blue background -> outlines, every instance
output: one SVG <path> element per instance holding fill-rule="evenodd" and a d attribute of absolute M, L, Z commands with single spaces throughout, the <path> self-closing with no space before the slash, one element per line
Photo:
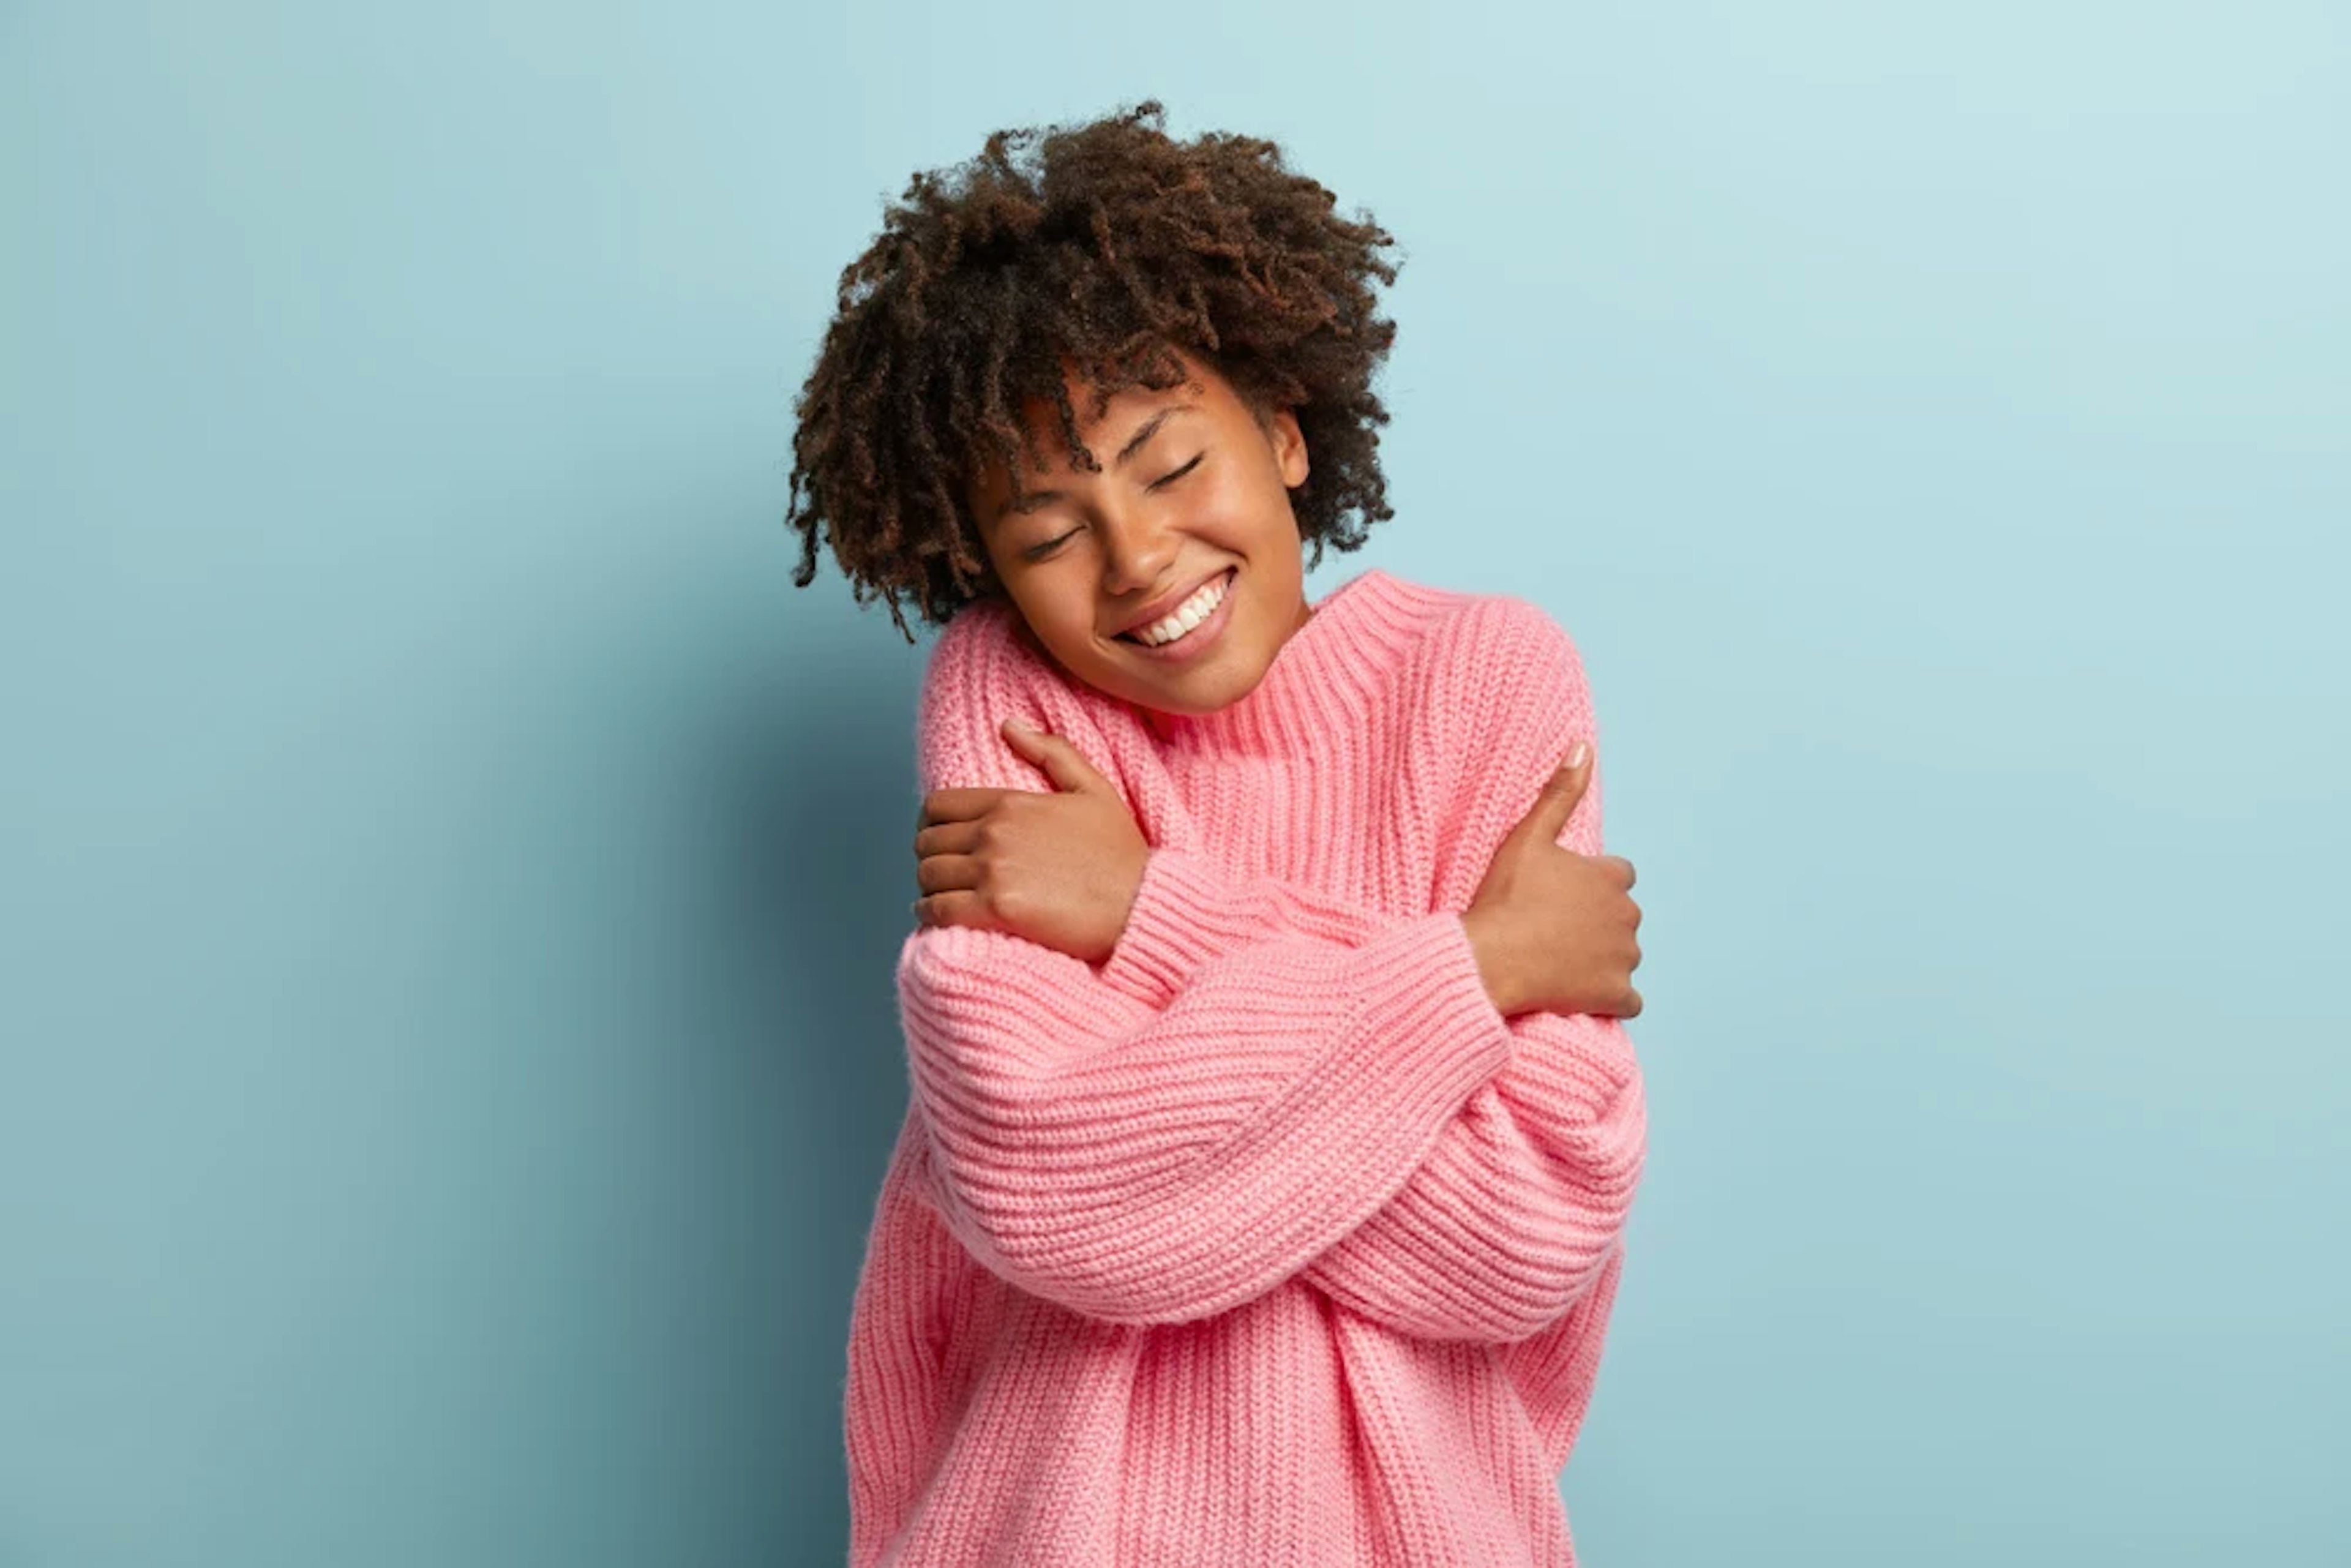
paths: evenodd
<path fill-rule="evenodd" d="M 911 172 L 967 158 L 988 132 L 1165 98 L 1172 130 L 1259 132 L 1401 240 L 1387 452 L 1398 516 L 1309 580 L 1316 597 L 1364 568 L 1541 602 L 1582 647 L 1600 712 L 1610 847 L 1639 868 L 1653 1149 L 1602 1385 L 1563 1492 L 1593 1566 L 2351 1563 L 2346 872 L 2351 650 L 2351 20 L 2325 5 L 1346 5 L 1272 6 L 9 5 L 0 11 L 0 1568 L 838 1563 L 846 1542 L 839 1407 L 849 1295 L 905 1082 L 890 979 L 912 887 L 912 704 L 925 657 L 833 570 L 796 591 L 784 508 L 791 407 L 848 261 Z"/>

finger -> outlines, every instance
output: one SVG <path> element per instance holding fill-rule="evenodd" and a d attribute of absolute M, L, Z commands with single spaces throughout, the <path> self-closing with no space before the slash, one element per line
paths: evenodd
<path fill-rule="evenodd" d="M 1638 1016 L 1643 1009 L 1644 1003 L 1640 993 L 1636 988 L 1628 988 L 1618 1016 L 1628 1019 Z"/>
<path fill-rule="evenodd" d="M 1525 820 L 1531 831 L 1540 832 L 1545 841 L 1556 840 L 1583 796 L 1589 768 L 1590 750 L 1586 745 L 1584 758 L 1573 767 L 1563 762 L 1545 781 L 1535 803 Z"/>
<path fill-rule="evenodd" d="M 926 824 L 968 820 L 985 815 L 1006 795 L 1037 792 L 995 788 L 963 787 L 936 789 L 924 798 L 924 820 Z"/>
<path fill-rule="evenodd" d="M 1635 884 L 1635 873 L 1631 862 L 1624 857 L 1613 855 L 1601 855 L 1594 858 L 1602 864 L 1615 872 L 1622 877 L 1622 888 L 1630 889 Z"/>
<path fill-rule="evenodd" d="M 919 862 L 915 873 L 916 886 L 925 895 L 977 889 L 980 881 L 980 862 L 975 857 L 958 854 L 932 854 Z"/>
<path fill-rule="evenodd" d="M 975 893 L 957 890 L 914 899 L 911 907 L 919 925 L 929 927 L 961 925 L 993 929 L 993 923 L 987 916 L 987 906 Z"/>
<path fill-rule="evenodd" d="M 971 821 L 936 823 L 920 830 L 914 838 L 914 851 L 918 859 L 930 855 L 946 853 L 968 854 L 977 847 L 982 829 L 982 821 L 976 819 Z"/>
<path fill-rule="evenodd" d="M 1071 741 L 1049 731 L 1019 728 L 1021 720 L 1008 718 L 1002 728 L 1018 751 L 1040 766 L 1060 790 L 1081 791 L 1107 785 L 1107 781 Z"/>

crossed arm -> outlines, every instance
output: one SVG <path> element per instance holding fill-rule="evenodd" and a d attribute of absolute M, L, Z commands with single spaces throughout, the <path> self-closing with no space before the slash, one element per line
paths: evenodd
<path fill-rule="evenodd" d="M 1422 1338 L 1510 1342 L 1535 1333 L 1567 1311 L 1589 1286 L 1619 1237 L 1639 1176 L 1646 1126 L 1638 1071 L 1621 1021 L 1599 1015 L 1524 1012 L 1505 1019 L 1512 1048 L 1503 1066 L 1464 1101 L 1403 1187 L 1368 1219 L 1304 1265 L 1303 1278 L 1345 1306 Z M 1149 995 L 1176 995 L 1207 960 L 1278 934 L 1357 951 L 1411 922 L 1271 878 L 1230 880 L 1201 855 L 1155 850 L 1127 932 L 1101 971 L 1102 982 Z M 1598 835 L 1581 814 L 1570 836 Z"/>
<path fill-rule="evenodd" d="M 1620 1023 L 1599 1016 L 1496 1012 L 1452 904 L 1416 916 L 1373 911 L 1272 878 L 1233 879 L 1199 854 L 1153 850 L 1125 933 L 1101 968 L 1005 933 L 950 926 L 914 932 L 902 953 L 898 978 L 931 1186 L 948 1225 L 977 1257 L 1016 1283 L 1098 1318 L 1150 1323 L 1204 1318 L 1299 1276 L 1353 1310 L 1419 1337 L 1508 1343 L 1534 1333 L 1574 1306 L 1614 1254 L 1639 1176 L 1646 1130 L 1640 1076 Z M 1580 667 L 1565 634 L 1528 606 L 1531 617 L 1475 737 L 1468 821 L 1439 870 L 1440 899 L 1458 904 L 1573 737 L 1593 732 Z M 992 732 L 1021 695 L 982 679 L 982 701 L 926 683 L 923 747 L 926 787 L 973 781 L 1030 788 Z M 1585 853 L 1600 852 L 1597 775 L 1562 841 Z"/>

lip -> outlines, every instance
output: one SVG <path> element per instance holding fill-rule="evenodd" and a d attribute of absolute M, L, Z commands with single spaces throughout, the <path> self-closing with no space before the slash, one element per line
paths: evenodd
<path fill-rule="evenodd" d="M 1186 634 L 1174 643 L 1158 646 L 1126 641 L 1125 645 L 1141 656 L 1161 662 L 1185 662 L 1200 656 L 1217 642 L 1232 615 L 1237 575 L 1234 583 L 1228 584 L 1215 610 Z M 1227 568 L 1227 571 L 1237 572 L 1237 568 Z M 1203 581 L 1214 581 L 1212 577 Z"/>
<path fill-rule="evenodd" d="M 1122 636 L 1164 619 L 1207 584 L 1234 570 L 1228 565 L 1205 575 L 1186 587 L 1172 591 L 1144 608 L 1129 622 L 1116 630 L 1113 634 Z"/>

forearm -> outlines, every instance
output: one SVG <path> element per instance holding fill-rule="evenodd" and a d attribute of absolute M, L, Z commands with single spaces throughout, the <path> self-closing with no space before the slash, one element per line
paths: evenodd
<path fill-rule="evenodd" d="M 1394 913 L 1283 879 L 1262 875 L 1243 879 L 1229 876 L 1205 856 L 1193 852 L 1154 848 L 1123 932 L 1098 971 L 1104 981 L 1149 1003 L 1161 1004 L 1176 993 L 1203 962 L 1241 950 L 1271 936 L 1310 938 L 1354 948 L 1375 936 L 1426 915 Z M 1528 1010 L 1520 977 L 1505 966 L 1487 912 L 1472 909 L 1459 913 L 1489 999 L 1505 1018 Z"/>
<path fill-rule="evenodd" d="M 1646 1123 L 1631 1045 L 1615 1019 L 1518 1011 L 1511 977 L 1481 965 L 1481 981 L 1514 1040 L 1510 1061 L 1451 1120 L 1396 1197 L 1311 1263 L 1305 1278 L 1352 1309 L 1423 1338 L 1508 1341 L 1534 1332 L 1573 1302 L 1621 1228 L 1637 1176 Z M 1231 879 L 1203 857 L 1182 851 L 1155 851 L 1125 934 L 1102 972 L 1103 980 L 1149 998 L 1174 995 L 1203 962 L 1270 940 L 1307 938 L 1355 948 L 1409 919 L 1275 878 Z M 1483 925 L 1465 915 L 1464 933 L 1478 952 Z"/>
<path fill-rule="evenodd" d="M 920 1098 L 943 1218 L 978 1260 L 1014 1283 L 1092 1316 L 1125 1322 L 1186 1322 L 1228 1310 L 1295 1276 L 1377 1212 L 1408 1182 L 1468 1098 L 1497 1073 L 1512 1047 L 1510 1034 L 1484 996 L 1454 917 L 1430 915 L 1349 949 L 1307 939 L 1272 940 L 1209 962 L 1162 1009 L 1106 988 L 1084 963 L 1008 934 L 954 925 L 914 932 L 902 952 L 899 984 L 914 1090 Z"/>
<path fill-rule="evenodd" d="M 1371 1218 L 1314 1260 L 1305 1277 L 1341 1303 L 1420 1338 L 1506 1343 L 1537 1333 L 1573 1305 L 1622 1240 L 1646 1153 L 1645 1085 L 1613 1019 L 1530 1012 L 1512 1021 L 1515 1051 L 1510 1065 L 1471 1097 L 1405 1188 Z"/>

